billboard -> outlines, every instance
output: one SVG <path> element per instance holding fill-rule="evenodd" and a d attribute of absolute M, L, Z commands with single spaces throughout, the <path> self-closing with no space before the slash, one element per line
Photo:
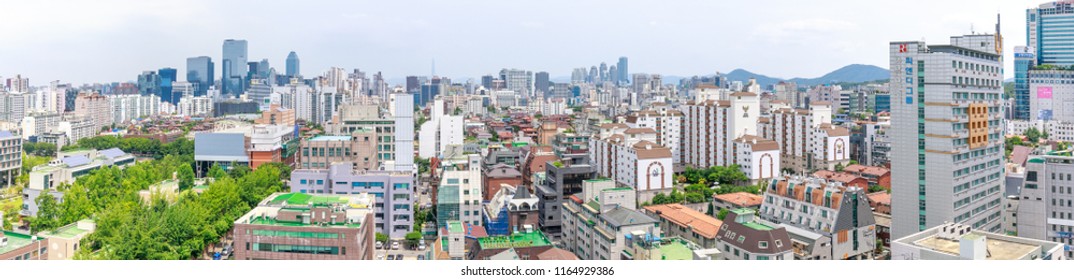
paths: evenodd
<path fill-rule="evenodd" d="M 1052 99 L 1052 87 L 1046 86 L 1041 86 L 1037 88 L 1037 98 L 1040 99 Z"/>

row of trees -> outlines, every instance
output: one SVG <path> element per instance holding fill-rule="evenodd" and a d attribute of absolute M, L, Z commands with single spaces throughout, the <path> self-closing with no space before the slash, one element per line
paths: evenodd
<path fill-rule="evenodd" d="M 171 178 L 174 171 L 179 173 L 181 188 L 186 189 L 193 184 L 192 161 L 185 161 L 182 156 L 167 155 L 158 160 L 141 162 L 123 169 L 106 167 L 78 179 L 71 186 L 61 186 L 59 191 L 64 191 L 64 200 L 58 203 L 50 194 L 38 197 L 39 214 L 30 219 L 31 229 L 36 232 L 51 230 L 82 219 L 93 218 L 97 224 L 96 231 L 84 239 L 75 257 L 79 259 L 189 259 L 199 257 L 208 245 L 214 243 L 231 229 L 233 222 L 270 194 L 284 189 L 281 179 L 287 169 L 279 164 L 266 164 L 253 171 L 248 168 L 234 168 L 229 173 L 217 166 L 212 168 L 209 173 L 213 180 L 208 189 L 200 194 L 187 190 L 181 192 L 176 200 L 169 202 L 156 193 L 148 204 L 137 194 L 152 184 Z"/>
<path fill-rule="evenodd" d="M 185 138 L 181 138 L 169 143 L 162 143 L 156 139 L 140 138 L 122 138 L 108 135 L 79 139 L 75 145 L 64 146 L 62 150 L 71 150 L 87 148 L 101 150 L 113 148 L 118 148 L 124 151 L 135 155 L 157 159 L 161 159 L 168 155 L 177 155 L 181 157 L 191 157 L 182 159 L 191 161 L 194 153 L 194 142 Z"/>
<path fill-rule="evenodd" d="M 56 145 L 51 143 L 39 142 L 24 142 L 22 146 L 25 153 L 30 155 L 46 157 L 54 157 L 56 154 Z"/>

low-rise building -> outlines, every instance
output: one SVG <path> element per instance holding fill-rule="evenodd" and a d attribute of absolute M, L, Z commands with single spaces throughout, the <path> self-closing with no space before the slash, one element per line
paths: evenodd
<path fill-rule="evenodd" d="M 95 231 L 96 225 L 92 220 L 86 219 L 46 232 L 37 234 L 48 241 L 48 251 L 43 253 L 47 253 L 47 260 L 70 260 L 78 251 L 81 245 L 82 239 Z"/>
<path fill-rule="evenodd" d="M 487 168 L 481 173 L 484 187 L 483 192 L 483 200 L 487 201 L 492 199 L 492 196 L 496 194 L 502 186 L 521 186 L 523 181 L 522 173 L 513 167 L 506 164 L 499 163 Z"/>
<path fill-rule="evenodd" d="M 378 152 L 379 139 L 373 131 L 368 129 L 355 129 L 348 135 L 324 135 L 300 140 L 300 151 L 296 153 L 296 165 L 301 168 L 319 169 L 326 168 L 333 163 L 345 161 L 354 162 L 358 170 L 377 170 L 379 165 Z"/>
<path fill-rule="evenodd" d="M 664 205 L 653 205 L 644 207 L 645 212 L 652 217 L 660 222 L 660 228 L 665 236 L 677 236 L 682 239 L 686 240 L 702 248 L 709 249 L 717 247 L 716 240 L 716 235 L 723 222 L 714 217 L 678 204 L 666 204 Z"/>
<path fill-rule="evenodd" d="M 255 169 L 262 164 L 271 163 L 286 163 L 286 159 L 293 155 L 293 152 L 289 153 L 287 151 L 295 151 L 294 147 L 288 147 L 296 144 L 294 140 L 295 136 L 294 126 L 270 125 L 254 125 L 250 136 L 249 155 L 251 168 Z"/>
<path fill-rule="evenodd" d="M 374 245 L 373 210 L 374 198 L 367 194 L 347 195 L 314 195 L 302 193 L 277 193 L 268 197 L 252 210 L 234 222 L 235 259 L 242 260 L 373 260 Z"/>
<path fill-rule="evenodd" d="M 876 166 L 868 166 L 857 164 L 853 164 L 845 167 L 844 172 L 865 178 L 872 187 L 873 185 L 882 187 L 887 190 L 890 190 L 891 183 L 890 170 L 887 168 Z"/>
<path fill-rule="evenodd" d="M 569 197 L 582 191 L 583 181 L 596 178 L 595 170 L 585 155 L 577 157 L 565 157 L 560 160 L 546 163 L 544 180 L 539 182 L 535 189 L 540 202 L 539 209 L 541 230 L 550 236 L 559 239 L 562 235 L 562 205 Z"/>
<path fill-rule="evenodd" d="M 194 138 L 195 146 L 194 156 L 195 164 L 195 172 L 200 177 L 204 177 L 212 166 L 217 165 L 226 170 L 230 170 L 235 165 L 244 165 L 249 166 L 250 162 L 250 156 L 247 150 L 249 144 L 246 136 L 242 133 L 196 133 Z"/>
<path fill-rule="evenodd" d="M 476 239 L 476 242 L 472 243 L 466 259 L 471 260 L 490 260 L 495 256 L 508 251 L 513 251 L 511 254 L 517 255 L 517 259 L 522 260 L 535 260 L 540 258 L 538 256 L 551 250 L 557 250 L 548 237 L 539 230 L 535 229 L 529 229 L 525 231 L 505 236 L 490 236 Z M 497 259 L 503 259 L 502 255 Z"/>
<path fill-rule="evenodd" d="M 736 192 L 734 193 L 718 194 L 713 196 L 713 201 L 714 211 L 718 212 L 725 209 L 731 210 L 732 209 L 746 208 L 757 209 L 761 206 L 763 197 L 762 196 L 746 192 Z"/>
<path fill-rule="evenodd" d="M 484 227 L 471 225 L 458 221 L 446 221 L 439 229 L 437 239 L 432 247 L 433 259 L 438 260 L 463 260 L 470 255 L 470 248 L 476 248 L 476 243 L 479 238 L 484 238 L 489 236 Z"/>
<path fill-rule="evenodd" d="M 295 193 L 318 194 L 335 194 L 339 195 L 367 193 L 375 198 L 373 220 L 375 230 L 394 238 L 403 238 L 405 234 L 411 231 L 413 224 L 413 211 L 412 206 L 415 198 L 412 186 L 414 179 L 411 172 L 384 171 L 358 171 L 353 168 L 354 164 L 350 162 L 333 163 L 328 169 L 297 169 L 291 172 L 290 190 Z"/>
<path fill-rule="evenodd" d="M 721 253 L 717 248 L 704 248 L 688 240 L 676 237 L 670 238 L 664 238 L 648 236 L 644 234 L 629 235 L 628 241 L 628 245 L 624 250 L 625 259 L 638 260 L 719 260 Z"/>
<path fill-rule="evenodd" d="M 612 180 L 602 179 L 600 180 L 586 180 L 582 193 L 570 196 L 570 200 L 562 204 L 563 236 L 563 246 L 581 259 L 594 260 L 612 260 L 629 259 L 632 258 L 623 251 L 629 244 L 628 235 L 661 236 L 658 221 L 635 209 L 636 193 L 632 188 L 616 187 Z"/>
<path fill-rule="evenodd" d="M 49 240 L 30 235 L 26 235 L 7 231 L 0 231 L 0 261 L 7 260 L 38 260 L 47 259 L 49 244 Z"/>
<path fill-rule="evenodd" d="M 972 229 L 967 225 L 948 222 L 936 227 L 892 241 L 892 260 L 899 260 L 1063 260 L 1068 259 L 1064 253 L 1064 244 L 1056 242 L 1027 238 L 1010 236 Z"/>
<path fill-rule="evenodd" d="M 499 189 L 489 202 L 485 204 L 483 213 L 484 217 L 484 225 L 488 233 L 495 235 L 508 235 L 515 232 L 520 232 L 528 228 L 539 228 L 538 218 L 539 214 L 538 209 L 539 202 L 537 197 L 533 196 L 525 186 L 514 187 L 505 185 L 504 187 Z"/>
<path fill-rule="evenodd" d="M 754 209 L 742 208 L 729 211 L 723 222 L 717 235 L 718 249 L 722 251 L 722 259 L 727 260 L 790 260 L 794 258 L 791 241 L 786 229 L 768 224 L 758 218 Z"/>
<path fill-rule="evenodd" d="M 116 148 L 99 151 L 95 150 L 86 150 L 62 152 L 56 158 L 47 164 L 34 167 L 29 175 L 29 181 L 23 190 L 23 208 L 20 213 L 24 216 L 35 216 L 38 210 L 36 198 L 45 193 L 57 198 L 57 202 L 62 201 L 63 193 L 56 189 L 60 184 L 73 184 L 77 178 L 88 174 L 94 170 L 109 166 L 123 167 L 134 164 L 135 157 Z"/>
<path fill-rule="evenodd" d="M 817 259 L 821 260 L 844 259 L 870 259 L 876 244 L 875 222 L 864 190 L 858 187 L 844 186 L 838 182 L 825 180 L 820 178 L 783 177 L 771 182 L 765 192 L 764 201 L 757 215 L 768 221 L 785 227 L 792 241 L 792 246 L 795 259 Z"/>

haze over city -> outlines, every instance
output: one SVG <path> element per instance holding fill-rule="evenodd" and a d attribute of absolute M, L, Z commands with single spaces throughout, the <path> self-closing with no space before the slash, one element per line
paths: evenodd
<path fill-rule="evenodd" d="M 185 71 L 185 58 L 205 55 L 220 60 L 222 41 L 229 38 L 249 40 L 249 60 L 267 59 L 280 70 L 289 51 L 296 51 L 302 59 L 304 74 L 313 75 L 333 66 L 383 72 L 390 82 L 397 83 L 406 75 L 429 75 L 435 58 L 437 75 L 458 78 L 476 78 L 508 67 L 550 72 L 553 78 L 569 77 L 572 68 L 612 62 L 619 56 L 631 57 L 631 71 L 683 76 L 708 75 L 740 68 L 778 78 L 815 77 L 849 64 L 887 65 L 886 43 L 895 40 L 946 41 L 951 34 L 992 33 L 996 14 L 1002 14 L 1006 68 L 1012 66 L 1011 47 L 1025 44 L 1025 8 L 1037 5 L 1039 1 L 994 1 L 975 1 L 973 5 L 950 1 L 908 1 L 886 2 L 864 1 L 767 1 L 763 2 L 687 1 L 668 3 L 641 1 L 322 1 L 310 2 L 214 1 L 21 1 L 7 4 L 0 14 L 5 43 L 0 45 L 0 76 L 31 76 L 34 84 L 55 80 L 77 84 L 135 80 L 140 71 L 171 67 Z"/>

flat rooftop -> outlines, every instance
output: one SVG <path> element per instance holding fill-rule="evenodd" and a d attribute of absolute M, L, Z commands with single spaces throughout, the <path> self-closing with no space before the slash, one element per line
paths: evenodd
<path fill-rule="evenodd" d="M 758 230 L 765 231 L 773 230 L 774 228 L 760 223 L 752 222 L 747 222 L 742 224 L 745 226 L 754 229 Z"/>
<path fill-rule="evenodd" d="M 327 135 L 323 135 L 321 136 L 317 136 L 313 138 L 312 137 L 309 141 L 315 142 L 320 141 L 348 141 L 350 140 L 350 136 L 341 136 Z"/>
<path fill-rule="evenodd" d="M 492 236 L 477 239 L 481 248 L 485 249 L 508 248 L 531 247 L 544 246 L 550 246 L 551 243 L 547 237 L 539 230 L 526 233 L 518 233 L 507 236 Z"/>
<path fill-rule="evenodd" d="M 1016 260 L 1031 254 L 1039 254 L 1040 250 L 1039 246 L 1035 245 L 1015 242 L 993 238 L 987 238 L 986 245 L 989 254 L 985 259 L 992 260 Z M 934 234 L 924 239 L 914 242 L 915 245 L 925 248 L 956 256 L 960 255 L 960 241 L 940 238 Z"/>
<path fill-rule="evenodd" d="M 303 193 L 285 193 L 277 196 L 270 201 L 270 204 L 277 205 L 283 204 L 285 201 L 288 205 L 299 206 L 303 206 L 311 203 L 316 205 L 331 204 L 337 203 L 342 204 L 347 204 L 351 201 L 346 197 L 339 195 L 318 195 L 316 196 Z"/>
<path fill-rule="evenodd" d="M 4 254 L 30 245 L 34 242 L 33 241 L 30 236 L 7 231 L 3 231 L 4 236 L 8 239 L 8 243 L 4 246 L 0 246 L 0 254 Z"/>
<path fill-rule="evenodd" d="M 669 243 L 660 245 L 661 252 L 663 260 L 693 260 L 693 251 L 686 245 L 685 241 L 681 240 L 674 240 Z"/>
<path fill-rule="evenodd" d="M 300 227 L 321 227 L 320 225 L 303 223 L 304 222 L 290 221 L 281 221 L 274 218 L 264 217 L 253 217 L 248 224 L 259 225 L 283 226 Z M 337 223 L 335 224 L 328 224 L 328 226 L 346 227 L 355 228 L 360 227 L 360 223 Z"/>
<path fill-rule="evenodd" d="M 78 223 L 83 223 L 88 222 L 92 223 L 92 220 L 85 219 L 69 225 L 60 228 L 55 231 L 49 233 L 50 236 L 66 239 L 71 239 L 76 237 L 81 234 L 89 232 L 89 230 L 83 229 L 78 227 Z"/>

